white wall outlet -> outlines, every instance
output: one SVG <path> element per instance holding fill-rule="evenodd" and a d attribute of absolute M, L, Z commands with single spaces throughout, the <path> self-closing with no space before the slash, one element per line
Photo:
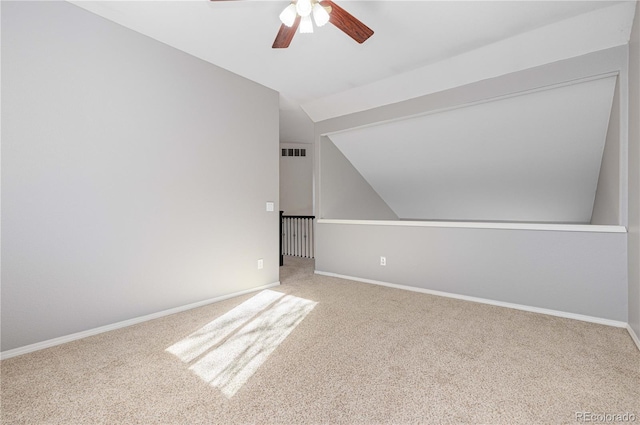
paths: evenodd
<path fill-rule="evenodd" d="M 263 259 L 258 259 L 257 266 L 258 269 L 263 269 L 264 263 Z"/>
<path fill-rule="evenodd" d="M 386 266 L 386 257 L 382 256 L 380 258 L 380 265 L 382 266 Z"/>
<path fill-rule="evenodd" d="M 274 210 L 274 202 L 267 202 L 266 205 L 266 211 L 271 212 L 275 211 Z"/>

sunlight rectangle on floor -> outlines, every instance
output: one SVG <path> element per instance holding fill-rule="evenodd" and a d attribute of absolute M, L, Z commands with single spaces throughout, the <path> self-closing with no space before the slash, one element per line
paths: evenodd
<path fill-rule="evenodd" d="M 313 310 L 317 302 L 273 291 L 267 290 L 258 294 L 167 349 L 186 363 L 192 363 L 188 368 L 210 385 L 220 390 L 227 398 L 231 398 L 307 315 Z"/>
<path fill-rule="evenodd" d="M 285 295 L 276 291 L 264 290 L 254 296 L 223 315 L 217 318 L 187 337 L 168 348 L 167 351 L 175 355 L 184 362 L 189 363 L 210 349 L 239 328 L 244 325 L 256 315 L 280 298 Z"/>

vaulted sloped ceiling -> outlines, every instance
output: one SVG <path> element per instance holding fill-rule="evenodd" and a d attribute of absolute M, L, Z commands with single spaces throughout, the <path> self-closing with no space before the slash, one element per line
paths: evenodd
<path fill-rule="evenodd" d="M 528 92 L 444 111 L 332 134 L 330 138 L 380 196 L 401 219 L 588 223 L 591 217 L 616 81 L 615 75 Z"/>

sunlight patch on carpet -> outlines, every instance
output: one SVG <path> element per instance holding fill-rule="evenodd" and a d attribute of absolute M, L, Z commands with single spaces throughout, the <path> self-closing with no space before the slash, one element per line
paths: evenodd
<path fill-rule="evenodd" d="M 186 363 L 193 363 L 189 368 L 202 379 L 220 390 L 226 397 L 231 398 L 293 330 L 314 308 L 317 302 L 269 290 L 264 290 L 172 346 L 166 349 Z"/>

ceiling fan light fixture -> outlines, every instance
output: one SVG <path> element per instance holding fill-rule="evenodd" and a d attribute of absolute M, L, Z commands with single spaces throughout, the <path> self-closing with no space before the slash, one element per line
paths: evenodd
<path fill-rule="evenodd" d="M 313 25 L 310 14 L 302 17 L 300 23 L 300 33 L 313 33 Z"/>
<path fill-rule="evenodd" d="M 296 8 L 297 12 L 302 18 L 306 17 L 310 15 L 312 11 L 312 4 L 311 0 L 297 0 L 296 4 Z"/>
<path fill-rule="evenodd" d="M 328 22 L 330 18 L 329 14 L 325 8 L 318 2 L 316 2 L 313 7 L 312 12 L 313 10 L 313 17 L 315 22 L 318 27 L 320 27 L 324 25 Z"/>
<path fill-rule="evenodd" d="M 292 26 L 297 16 L 296 4 L 292 3 L 291 3 L 283 10 L 279 16 L 280 19 L 282 23 L 288 27 Z"/>

